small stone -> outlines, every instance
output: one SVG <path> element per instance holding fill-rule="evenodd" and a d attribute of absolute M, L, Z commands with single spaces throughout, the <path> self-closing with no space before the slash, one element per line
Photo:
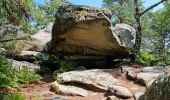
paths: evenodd
<path fill-rule="evenodd" d="M 131 98 L 133 95 L 130 90 L 122 86 L 115 85 L 111 87 L 109 87 L 108 92 L 109 95 L 114 95 L 126 98 Z"/>
<path fill-rule="evenodd" d="M 109 96 L 108 95 L 107 100 L 118 100 L 116 96 Z"/>
<path fill-rule="evenodd" d="M 75 95 L 80 96 L 86 97 L 88 94 L 87 90 L 77 87 L 68 85 L 69 86 L 65 85 L 58 84 L 56 81 L 52 83 L 54 84 L 51 85 L 51 90 L 56 93 L 70 95 L 77 96 Z"/>
<path fill-rule="evenodd" d="M 135 80 L 137 76 L 137 75 L 138 74 L 133 71 L 128 71 L 126 75 L 127 78 L 133 80 Z"/>

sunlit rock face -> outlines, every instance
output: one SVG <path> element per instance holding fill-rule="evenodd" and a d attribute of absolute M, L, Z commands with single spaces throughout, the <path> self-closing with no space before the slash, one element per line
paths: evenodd
<path fill-rule="evenodd" d="M 127 48 L 132 48 L 134 44 L 135 38 L 135 29 L 130 26 L 126 24 L 118 24 L 114 26 L 112 25 L 111 18 L 112 15 L 110 10 L 91 7 L 86 6 L 74 5 L 64 5 L 59 8 L 56 14 L 56 19 L 52 29 L 52 49 L 53 53 L 57 53 L 56 54 L 61 52 L 67 54 L 89 55 L 108 55 L 115 56 L 124 57 L 128 56 Z"/>

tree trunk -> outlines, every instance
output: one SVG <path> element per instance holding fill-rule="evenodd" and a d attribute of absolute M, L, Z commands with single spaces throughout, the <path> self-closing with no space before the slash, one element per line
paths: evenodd
<path fill-rule="evenodd" d="M 137 61 L 135 61 L 139 53 L 141 46 L 141 29 L 140 16 L 139 8 L 139 4 L 138 0 L 134 0 L 135 12 L 135 24 L 136 34 L 136 38 L 134 48 L 134 54 L 132 59 L 134 63 L 135 62 Z"/>
<path fill-rule="evenodd" d="M 161 53 L 163 62 L 165 65 L 166 66 L 167 65 L 167 61 L 166 48 L 165 46 L 167 45 L 165 43 L 166 35 L 162 30 L 161 44 Z"/>
<path fill-rule="evenodd" d="M 141 30 L 141 25 L 140 20 L 141 16 L 150 10 L 162 3 L 166 1 L 169 1 L 167 0 L 162 0 L 159 2 L 151 6 L 145 10 L 141 13 L 140 14 L 139 8 L 140 10 L 139 5 L 139 0 L 134 0 L 135 14 L 135 24 L 136 34 L 136 38 L 134 48 L 134 53 L 132 57 L 132 62 L 136 62 L 138 56 L 140 51 L 141 45 L 141 35 L 142 37 Z"/>

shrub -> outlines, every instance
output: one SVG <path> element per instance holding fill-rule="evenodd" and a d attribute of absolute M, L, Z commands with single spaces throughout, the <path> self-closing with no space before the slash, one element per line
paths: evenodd
<path fill-rule="evenodd" d="M 62 78 L 56 76 L 60 73 L 61 73 L 74 70 L 76 69 L 77 63 L 73 62 L 75 61 L 65 60 L 60 60 L 55 63 L 59 64 L 59 69 L 54 72 L 53 75 L 54 79 L 60 83 L 64 83 L 63 82 Z"/>
<path fill-rule="evenodd" d="M 12 67 L 12 64 L 7 61 L 7 59 L 5 59 L 5 57 L 1 55 L 0 56 L 0 88 L 4 88 L 15 87 L 18 85 L 15 83 L 15 71 Z"/>
<path fill-rule="evenodd" d="M 3 100 L 26 100 L 26 97 L 23 95 L 18 93 L 14 93 L 12 94 L 8 94 L 3 97 Z"/>
<path fill-rule="evenodd" d="M 42 80 L 41 76 L 33 72 L 30 72 L 26 70 L 21 70 L 23 71 L 19 71 L 17 75 L 17 80 L 16 81 L 19 85 L 20 86 L 25 86 L 31 83 L 38 83 L 40 80 L 41 78 Z"/>
<path fill-rule="evenodd" d="M 40 71 L 39 69 L 37 73 L 41 75 L 44 74 L 51 72 L 51 69 L 45 66 L 42 66 L 40 69 Z"/>
<path fill-rule="evenodd" d="M 159 60 L 157 59 L 153 56 L 151 54 L 143 53 L 145 52 L 140 52 L 137 59 L 137 63 L 145 66 L 148 66 L 156 64 L 156 62 Z"/>
<path fill-rule="evenodd" d="M 12 67 L 12 65 L 4 56 L 0 55 L 0 88 L 18 88 L 29 84 L 30 83 L 36 82 L 40 80 L 42 78 L 39 75 L 33 72 L 31 72 L 23 70 L 16 70 L 16 69 Z"/>
<path fill-rule="evenodd" d="M 64 72 L 71 71 L 76 69 L 77 63 L 73 62 L 75 61 L 65 60 L 60 60 L 56 62 L 59 64 L 59 70 L 60 72 Z"/>

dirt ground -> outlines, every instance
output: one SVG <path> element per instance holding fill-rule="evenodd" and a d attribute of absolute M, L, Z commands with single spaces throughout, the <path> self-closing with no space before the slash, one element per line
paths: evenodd
<path fill-rule="evenodd" d="M 50 87 L 51 83 L 55 80 L 52 80 L 52 76 L 51 74 L 47 74 L 43 76 L 44 78 L 45 79 L 38 84 L 32 84 L 27 87 L 23 88 L 20 89 L 19 92 L 25 95 L 26 95 L 27 99 L 28 100 L 63 100 L 61 99 L 53 99 L 59 97 L 63 97 L 69 100 L 106 100 L 106 96 L 105 98 L 104 93 L 96 92 L 95 92 L 88 90 L 88 95 L 87 97 L 75 96 L 70 96 L 66 95 L 56 94 L 50 91 Z M 139 92 L 143 92 L 145 91 L 145 87 L 135 83 L 133 81 L 126 79 L 126 76 L 122 73 L 120 69 L 102 69 L 108 71 L 113 74 L 113 76 L 121 81 L 122 86 L 126 87 L 131 91 L 134 93 Z M 131 99 L 125 99 L 128 100 L 134 100 L 134 98 L 129 98 Z M 117 100 L 125 100 L 123 99 L 117 98 Z"/>

